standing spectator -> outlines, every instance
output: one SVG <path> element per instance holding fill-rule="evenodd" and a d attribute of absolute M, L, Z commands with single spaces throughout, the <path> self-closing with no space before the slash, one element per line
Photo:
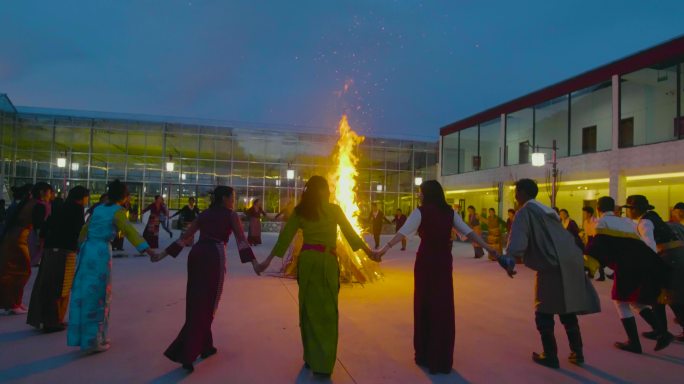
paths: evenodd
<path fill-rule="evenodd" d="M 407 216 L 403 214 L 401 209 L 399 208 L 398 208 L 395 213 L 394 219 L 392 221 L 395 225 L 395 232 L 398 233 L 399 231 L 405 223 L 407 219 Z M 406 249 L 407 241 L 406 237 L 402 237 L 401 242 L 402 246 L 400 251 L 404 251 Z"/>
<path fill-rule="evenodd" d="M 249 220 L 248 232 L 248 236 L 247 238 L 249 245 L 255 246 L 262 243 L 261 234 L 261 218 L 266 216 L 266 214 L 262 207 L 260 199 L 255 199 L 252 204 L 252 206 L 245 212 Z"/>
<path fill-rule="evenodd" d="M 487 239 L 487 243 L 500 254 L 502 246 L 501 245 L 501 230 L 500 228 L 501 220 L 496 213 L 496 210 L 493 208 L 489 208 L 488 212 L 489 216 L 487 217 L 488 231 Z M 490 254 L 489 259 L 493 261 L 497 260 L 494 256 Z"/>
<path fill-rule="evenodd" d="M 511 257 L 521 256 L 525 265 L 536 272 L 535 297 L 535 323 L 540 334 L 544 353 L 533 353 L 532 358 L 534 362 L 552 368 L 559 368 L 556 339 L 554 333 L 554 315 L 558 315 L 565 328 L 572 353 L 567 360 L 574 364 L 582 364 L 584 359 L 581 334 L 577 315 L 596 313 L 600 311 L 600 304 L 598 296 L 592 284 L 584 273 L 582 251 L 573 245 L 575 240 L 561 224 L 558 215 L 550 208 L 535 200 L 539 190 L 536 182 L 530 179 L 521 179 L 516 182 L 515 198 L 520 208 L 516 214 L 513 223 L 506 254 L 506 266 L 511 264 Z"/>
<path fill-rule="evenodd" d="M 45 252 L 32 291 L 28 314 L 27 323 L 46 332 L 52 332 L 64 330 L 65 326 L 63 322 L 67 308 L 76 265 L 76 256 L 78 248 L 78 238 L 84 222 L 84 207 L 88 204 L 89 192 L 85 187 L 77 186 L 70 191 L 66 201 L 61 206 L 57 207 L 47 221 L 45 227 Z"/>
<path fill-rule="evenodd" d="M 30 232 L 28 241 L 31 258 L 31 265 L 35 267 L 39 265 L 40 263 L 44 247 L 43 227 L 47 219 L 51 214 L 51 203 L 54 196 L 52 187 L 48 184 L 44 182 L 38 182 L 33 186 L 31 193 L 32 197 L 37 203 L 34 207 L 32 214 L 33 216 L 33 230 Z"/>
<path fill-rule="evenodd" d="M 557 213 L 559 214 L 562 225 L 573 237 L 578 248 L 583 249 L 584 245 L 581 239 L 579 226 L 577 224 L 574 220 L 570 218 L 568 211 L 565 209 L 560 209 Z"/>
<path fill-rule="evenodd" d="M 583 220 L 581 239 L 585 248 L 591 242 L 596 235 L 596 228 L 598 220 L 594 215 L 594 208 L 590 206 L 584 206 L 582 209 Z M 585 267 L 589 270 L 590 276 L 592 279 L 595 273 L 594 269 L 598 262 L 598 267 L 599 277 L 595 280 L 600 281 L 605 281 L 606 276 L 604 270 L 606 265 L 588 255 L 585 255 Z"/>
<path fill-rule="evenodd" d="M 513 221 L 516 213 L 515 209 L 508 209 L 507 214 L 508 216 L 506 221 L 507 233 L 510 234 Z"/>
<path fill-rule="evenodd" d="M 162 201 L 160 216 L 160 219 L 159 217 L 161 227 L 169 234 L 170 238 L 172 238 L 173 234 L 168 225 L 169 211 L 168 207 L 165 203 L 163 196 L 161 199 Z"/>
<path fill-rule="evenodd" d="M 684 241 L 684 202 L 680 202 L 674 205 L 672 212 L 672 221 L 668 223 L 679 239 L 679 240 Z"/>
<path fill-rule="evenodd" d="M 478 237 L 482 237 L 482 232 L 479 219 L 474 206 L 467 206 L 468 217 L 467 223 L 468 225 Z M 484 252 L 481 245 L 476 242 L 471 242 L 474 250 L 474 258 L 480 258 L 484 256 Z"/>
<path fill-rule="evenodd" d="M 382 227 L 385 222 L 390 223 L 386 218 L 381 210 L 380 211 L 376 202 L 372 203 L 372 208 L 368 220 L 370 224 L 370 228 L 374 239 L 374 248 L 377 249 L 379 248 L 380 240 L 380 236 L 382 232 Z"/>

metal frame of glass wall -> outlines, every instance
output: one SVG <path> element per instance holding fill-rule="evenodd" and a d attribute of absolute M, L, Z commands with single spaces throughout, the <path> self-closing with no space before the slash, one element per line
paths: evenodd
<path fill-rule="evenodd" d="M 182 207 L 190 196 L 197 196 L 201 209 L 208 204 L 207 194 L 216 184 L 231 185 L 236 191 L 238 209 L 243 209 L 256 198 L 262 199 L 267 212 L 278 212 L 288 201 L 297 199 L 307 179 L 314 174 L 326 175 L 331 165 L 331 157 L 337 138 L 333 135 L 309 134 L 172 123 L 40 114 L 28 114 L 2 110 L 0 114 L 2 173 L 3 186 L 48 181 L 61 192 L 77 184 L 89 187 L 94 201 L 105 191 L 107 182 L 117 178 L 129 184 L 133 211 L 139 211 L 157 195 L 165 196 L 170 210 Z M 359 162 L 358 193 L 364 212 L 373 200 L 379 202 L 388 214 L 398 208 L 409 210 L 416 206 L 414 179 L 418 177 L 425 179 L 437 177 L 438 143 L 391 139 L 367 138 L 358 148 Z M 294 170 L 294 179 L 287 179 L 287 170 Z M 60 158 L 65 160 L 61 168 L 58 163 Z M 173 163 L 173 169 L 167 167 L 167 163 Z"/>

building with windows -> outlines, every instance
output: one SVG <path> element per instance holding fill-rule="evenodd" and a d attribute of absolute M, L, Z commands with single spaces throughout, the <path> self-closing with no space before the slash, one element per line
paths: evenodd
<path fill-rule="evenodd" d="M 279 212 L 289 200 L 296 200 L 308 178 L 315 174 L 326 175 L 332 163 L 331 155 L 337 140 L 335 127 L 330 127 L 330 134 L 312 133 L 297 133 L 277 127 L 228 126 L 224 123 L 186 119 L 21 107 L 15 107 L 6 95 L 0 95 L 0 146 L 2 197 L 8 200 L 8 186 L 47 180 L 59 191 L 74 185 L 84 185 L 91 189 L 94 200 L 105 190 L 107 181 L 117 178 L 128 183 L 133 205 L 139 210 L 157 195 L 164 195 L 171 210 L 181 208 L 190 196 L 199 196 L 200 208 L 208 204 L 207 194 L 216 184 L 233 186 L 237 190 L 238 208 L 242 209 L 256 198 L 262 199 L 266 212 Z M 397 208 L 408 209 L 416 205 L 414 179 L 437 177 L 438 142 L 376 138 L 368 137 L 359 147 L 359 198 L 363 207 L 373 200 L 379 202 L 387 213 Z"/>
<path fill-rule="evenodd" d="M 484 111 L 441 128 L 440 153 L 440 176 L 447 192 L 448 199 L 463 206 L 472 205 L 478 209 L 493 207 L 503 216 L 506 210 L 514 206 L 513 182 L 520 178 L 534 178 L 540 183 L 539 200 L 549 205 L 552 180 L 549 160 L 552 155 L 550 148 L 556 142 L 559 173 L 557 207 L 568 209 L 572 218 L 581 219 L 581 208 L 585 205 L 592 205 L 599 196 L 610 195 L 623 205 L 627 195 L 640 194 L 647 196 L 660 215 L 667 220 L 670 208 L 678 201 L 684 201 L 684 95 L 684 35 L 659 45 Z M 534 167 L 529 163 L 533 152 L 545 152 L 547 161 L 544 167 Z"/>

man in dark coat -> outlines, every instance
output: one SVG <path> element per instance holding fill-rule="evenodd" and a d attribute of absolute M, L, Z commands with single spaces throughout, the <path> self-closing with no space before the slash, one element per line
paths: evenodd
<path fill-rule="evenodd" d="M 585 253 L 595 258 L 615 271 L 611 296 L 614 301 L 628 338 L 628 342 L 615 342 L 615 348 L 635 353 L 641 353 L 642 349 L 633 312 L 637 312 L 654 330 L 659 337 L 655 350 L 664 349 L 673 339 L 666 335 L 665 324 L 660 324 L 649 304 L 655 304 L 667 278 L 667 267 L 657 254 L 642 241 L 633 222 L 625 218 L 614 216 L 615 202 L 611 197 L 605 196 L 598 199 L 598 209 L 600 218 L 596 226 L 596 235 L 587 245 Z"/>
<path fill-rule="evenodd" d="M 391 222 L 395 224 L 395 230 L 398 234 L 399 231 L 405 223 L 407 219 L 406 215 L 402 213 L 402 210 L 398 208 L 396 211 L 394 218 Z M 406 237 L 403 237 L 401 241 L 402 245 L 401 250 L 403 251 L 406 249 L 407 241 Z"/>
<path fill-rule="evenodd" d="M 372 203 L 372 209 L 368 221 L 370 225 L 371 233 L 373 234 L 375 246 L 374 248 L 377 249 L 379 248 L 380 240 L 380 236 L 382 232 L 382 228 L 384 223 L 390 223 L 384 215 L 382 211 L 379 210 L 377 203 Z"/>
<path fill-rule="evenodd" d="M 558 368 L 557 346 L 554 331 L 554 315 L 559 315 L 561 322 L 565 327 L 571 350 L 569 361 L 574 364 L 584 363 L 581 335 L 577 315 L 600 312 L 600 303 L 596 291 L 584 272 L 583 251 L 578 248 L 572 235 L 564 229 L 555 211 L 535 200 L 538 190 L 536 182 L 530 179 L 521 179 L 516 184 L 515 197 L 520 207 L 514 218 L 506 251 L 507 258 L 521 257 L 526 266 L 536 271 L 535 298 L 535 320 L 537 328 L 540 333 L 544 352 L 532 354 L 533 361 L 546 367 Z M 514 268 L 512 262 L 508 268 Z"/>

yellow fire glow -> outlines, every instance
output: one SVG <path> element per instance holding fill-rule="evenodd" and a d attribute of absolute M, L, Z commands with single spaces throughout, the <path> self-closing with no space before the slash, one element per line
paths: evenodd
<path fill-rule="evenodd" d="M 337 143 L 333 161 L 336 167 L 329 176 L 330 184 L 334 190 L 335 203 L 339 205 L 357 233 L 361 234 L 362 230 L 358 219 L 360 211 L 356 197 L 356 177 L 358 176 L 357 165 L 359 160 L 354 151 L 357 146 L 362 143 L 365 138 L 359 135 L 351 129 L 346 115 L 343 115 L 338 125 L 339 139 Z"/>

